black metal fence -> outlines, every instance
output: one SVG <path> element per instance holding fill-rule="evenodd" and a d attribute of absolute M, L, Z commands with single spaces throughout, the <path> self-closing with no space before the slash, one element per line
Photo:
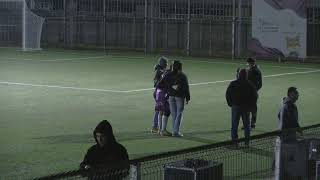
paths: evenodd
<path fill-rule="evenodd" d="M 147 53 L 169 53 L 199 56 L 220 56 L 229 57 L 234 56 L 239 57 L 246 56 L 249 52 L 247 46 L 251 36 L 251 0 L 27 0 L 28 7 L 35 13 L 46 18 L 43 28 L 41 44 L 42 48 L 50 47 L 73 48 L 87 48 L 113 50 L 126 50 L 143 51 Z M 306 10 L 308 23 L 307 28 L 307 53 L 309 57 L 319 56 L 320 48 L 320 0 L 307 0 L 307 6 Z M 21 13 L 15 11 L 10 22 L 2 20 L 8 12 L 8 7 L 3 7 L 6 1 L 2 0 L 0 4 L 0 38 L 0 46 L 21 45 L 21 23 L 16 24 L 21 18 Z"/>
<path fill-rule="evenodd" d="M 311 141 L 320 137 L 320 124 L 302 128 L 304 135 L 298 138 L 298 144 L 302 144 L 302 150 L 297 149 L 298 146 L 293 146 L 289 144 L 289 148 L 282 150 L 286 157 L 286 163 L 282 163 L 282 166 L 277 165 L 275 149 L 279 148 L 279 143 L 277 146 L 277 139 L 283 132 L 276 131 L 251 137 L 250 143 L 249 147 L 245 146 L 243 138 L 239 140 L 238 146 L 236 146 L 230 141 L 226 141 L 214 144 L 202 146 L 154 155 L 137 159 L 131 160 L 131 168 L 127 176 L 122 179 L 143 180 L 172 180 L 170 179 L 181 180 L 193 179 L 212 180 L 247 180 L 251 179 L 256 180 L 277 179 L 276 176 L 281 173 L 280 179 L 292 180 L 297 179 L 302 176 L 306 179 L 315 179 L 316 173 L 315 167 L 316 159 L 320 160 L 320 145 L 313 149 L 308 147 Z M 84 178 L 82 171 L 74 171 L 41 178 L 38 179 L 79 179 Z M 299 174 L 295 177 L 287 173 L 288 168 L 290 172 L 294 171 Z M 310 155 L 311 151 L 317 155 L 312 159 Z M 297 161 L 302 158 L 301 164 Z M 280 166 L 282 169 L 280 172 Z"/>

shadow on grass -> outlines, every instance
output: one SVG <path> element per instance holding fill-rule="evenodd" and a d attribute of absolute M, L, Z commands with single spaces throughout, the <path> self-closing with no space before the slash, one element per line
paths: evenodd
<path fill-rule="evenodd" d="M 53 144 L 68 143 L 86 143 L 91 144 L 95 143 L 94 139 L 92 134 L 70 134 L 66 135 L 62 135 L 42 137 L 34 138 L 35 140 L 39 140 L 43 143 Z M 211 144 L 223 141 L 223 139 L 220 140 L 214 139 L 209 138 L 208 136 L 210 136 L 214 137 L 214 135 L 221 134 L 226 134 L 226 135 L 230 133 L 230 129 L 224 129 L 226 130 L 208 131 L 194 131 L 185 133 L 183 137 L 181 138 L 177 138 L 177 139 L 190 141 L 197 142 L 205 144 Z M 166 138 L 170 138 L 172 137 L 160 136 L 157 134 L 152 134 L 148 131 L 140 131 L 136 132 L 127 132 L 115 133 L 116 139 L 121 142 L 141 140 L 159 139 Z M 246 153 L 260 153 L 265 156 L 271 156 L 266 152 L 262 152 L 262 150 L 258 149 L 256 150 L 243 150 L 245 151 L 249 151 Z"/>
<path fill-rule="evenodd" d="M 70 134 L 66 135 L 62 135 L 52 136 L 33 138 L 36 140 L 40 140 L 44 143 L 48 143 L 52 144 L 57 143 L 57 144 L 62 143 L 94 143 L 93 135 L 91 134 Z M 172 138 L 170 137 L 160 136 L 156 134 L 152 134 L 148 131 L 142 131 L 138 132 L 129 132 L 115 133 L 116 139 L 121 142 L 140 140 L 156 139 L 167 138 Z M 222 134 L 227 133 L 230 131 L 228 130 L 221 130 L 217 131 L 200 131 L 202 132 L 197 131 L 186 133 L 185 132 L 184 137 L 178 139 L 208 144 L 215 143 L 219 141 L 213 139 L 203 138 L 200 136 L 205 136 L 217 134 Z"/>
<path fill-rule="evenodd" d="M 239 150 L 245 153 L 253 154 L 255 155 L 267 157 L 272 157 L 272 158 L 274 157 L 274 153 L 273 151 L 269 151 L 264 149 L 260 149 L 255 147 L 251 147 L 247 148 L 240 148 Z"/>

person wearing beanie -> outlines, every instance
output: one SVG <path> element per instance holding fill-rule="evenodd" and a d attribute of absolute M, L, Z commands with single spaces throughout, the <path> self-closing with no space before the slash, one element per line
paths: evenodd
<path fill-rule="evenodd" d="M 238 74 L 237 79 L 231 82 L 230 83 L 226 91 L 226 100 L 229 107 L 231 107 L 231 138 L 235 145 L 237 146 L 238 133 L 238 129 L 240 118 L 241 116 L 243 123 L 245 135 L 245 140 L 246 138 L 245 145 L 247 146 L 249 145 L 250 131 L 250 125 L 249 114 L 250 110 L 254 105 L 256 103 L 257 97 L 257 92 L 254 86 L 247 79 L 247 70 L 245 69 L 240 69 L 240 70 Z"/>
<path fill-rule="evenodd" d="M 154 76 L 154 84 L 155 90 L 153 94 L 154 99 L 156 102 L 156 87 L 160 80 L 162 75 L 166 70 L 168 62 L 168 59 L 166 57 L 162 56 L 158 59 L 158 63 L 159 64 L 155 65 L 154 70 L 155 75 Z M 159 115 L 159 111 L 156 106 L 152 122 L 152 126 L 151 133 L 159 133 L 159 126 L 158 121 Z"/>
<path fill-rule="evenodd" d="M 250 57 L 250 58 L 247 59 L 247 63 L 249 67 L 248 68 L 248 79 L 255 87 L 257 91 L 258 92 L 262 87 L 262 74 L 259 68 L 256 64 L 256 60 L 255 59 Z M 253 129 L 254 129 L 256 125 L 257 115 L 257 102 L 254 107 L 250 110 L 251 118 L 250 125 L 252 130 Z"/>
<path fill-rule="evenodd" d="M 97 177 L 107 177 L 113 179 L 120 179 L 124 176 L 126 176 L 130 168 L 128 154 L 126 148 L 117 142 L 114 136 L 111 124 L 106 120 L 102 120 L 96 127 L 93 132 L 93 136 L 95 140 L 96 144 L 90 147 L 87 152 L 83 160 L 80 165 L 80 170 L 87 170 L 91 172 L 90 179 L 100 179 Z M 107 172 L 113 172 L 112 178 L 110 176 Z M 103 178 L 101 179 L 107 179 Z"/>
<path fill-rule="evenodd" d="M 161 136 L 171 136 L 172 134 L 166 130 L 168 119 L 170 115 L 171 114 L 168 100 L 169 98 L 168 91 L 168 87 L 165 81 L 164 80 L 169 73 L 171 72 L 171 68 L 167 70 L 166 70 L 162 73 L 161 77 L 155 87 L 155 99 L 156 103 L 155 110 L 159 112 L 158 119 L 158 131 Z"/>

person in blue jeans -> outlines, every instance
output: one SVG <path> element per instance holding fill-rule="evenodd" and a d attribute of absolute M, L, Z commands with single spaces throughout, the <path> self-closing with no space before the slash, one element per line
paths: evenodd
<path fill-rule="evenodd" d="M 183 135 L 180 131 L 181 122 L 183 117 L 184 106 L 185 102 L 187 105 L 190 100 L 190 93 L 188 80 L 186 75 L 183 73 L 182 68 L 182 63 L 179 61 L 175 60 L 172 65 L 172 71 L 168 73 L 166 77 L 164 77 L 164 81 L 165 81 L 167 86 L 169 98 L 169 104 L 173 122 L 173 129 L 172 136 L 177 137 L 182 137 Z"/>
<path fill-rule="evenodd" d="M 232 140 L 237 147 L 238 132 L 238 128 L 240 119 L 241 116 L 243 123 L 245 135 L 245 140 L 246 138 L 245 145 L 247 146 L 249 145 L 250 133 L 250 121 L 249 117 L 251 109 L 255 107 L 258 95 L 256 89 L 252 83 L 248 81 L 247 77 L 247 73 L 246 69 L 241 69 L 238 74 L 237 79 L 231 82 L 228 87 L 226 93 L 226 99 L 229 107 L 231 107 L 231 120 L 232 118 L 231 136 Z"/>
<path fill-rule="evenodd" d="M 155 65 L 154 70 L 155 75 L 154 76 L 154 86 L 156 89 L 156 85 L 160 83 L 159 82 L 161 79 L 162 74 L 165 72 L 168 64 L 168 59 L 166 57 L 162 56 L 158 59 L 158 63 L 159 64 Z M 152 122 L 152 126 L 151 133 L 155 133 L 155 134 L 159 133 L 159 131 L 158 126 L 159 126 L 158 122 L 159 110 L 158 112 L 157 107 L 155 107 L 155 110 Z M 156 102 L 156 91 L 157 89 L 154 90 L 153 96 Z"/>

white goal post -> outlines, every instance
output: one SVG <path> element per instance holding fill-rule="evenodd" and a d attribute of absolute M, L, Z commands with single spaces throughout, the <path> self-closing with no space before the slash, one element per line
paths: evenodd
<path fill-rule="evenodd" d="M 5 47 L 16 46 L 20 47 L 24 51 L 37 50 L 41 50 L 41 40 L 42 28 L 45 18 L 38 15 L 31 11 L 27 3 L 33 0 L 0 0 L 0 41 L 3 41 L 0 45 Z"/>

